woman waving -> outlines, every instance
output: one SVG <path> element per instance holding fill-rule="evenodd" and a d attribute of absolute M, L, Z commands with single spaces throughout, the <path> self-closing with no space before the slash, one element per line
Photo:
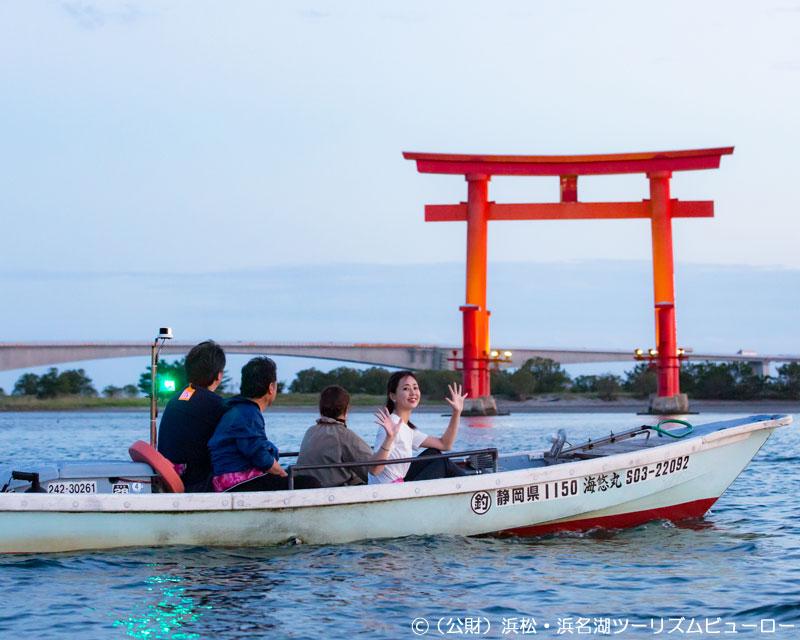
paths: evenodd
<path fill-rule="evenodd" d="M 430 436 L 420 431 L 410 420 L 412 412 L 419 405 L 421 394 L 417 379 L 412 371 L 399 371 L 392 374 L 388 382 L 386 407 L 376 412 L 376 421 L 379 427 L 374 452 L 385 454 L 388 461 L 412 457 L 417 450 L 424 449 L 422 456 L 440 453 L 451 449 L 456 438 L 465 398 L 460 385 L 454 383 L 449 386 L 449 396 L 445 399 L 452 409 L 452 414 L 446 430 L 441 437 Z M 369 484 L 388 483 L 464 475 L 463 471 L 449 460 L 440 459 L 428 461 L 422 460 L 418 462 L 377 465 L 370 470 Z M 385 441 L 385 434 L 397 428 L 397 434 L 390 447 Z"/>

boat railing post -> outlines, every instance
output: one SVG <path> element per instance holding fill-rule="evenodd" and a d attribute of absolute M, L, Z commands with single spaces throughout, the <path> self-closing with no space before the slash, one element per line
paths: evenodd
<path fill-rule="evenodd" d="M 294 466 L 289 466 L 288 469 L 288 490 L 293 490 L 294 488 Z"/>

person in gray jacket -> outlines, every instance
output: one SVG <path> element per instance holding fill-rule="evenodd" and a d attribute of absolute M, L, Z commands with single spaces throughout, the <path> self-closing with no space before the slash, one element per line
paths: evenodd
<path fill-rule="evenodd" d="M 384 426 L 386 433 L 384 442 L 377 454 L 373 454 L 372 448 L 359 436 L 347 428 L 346 421 L 350 403 L 350 395 L 343 387 L 336 385 L 326 387 L 321 393 L 319 405 L 320 417 L 314 425 L 307 430 L 302 442 L 296 464 L 299 466 L 308 465 L 366 461 L 377 462 L 385 460 L 389 454 L 398 430 L 396 426 L 393 430 Z M 330 487 L 366 484 L 369 466 L 358 467 L 302 470 L 303 475 L 316 478 L 322 487 Z"/>

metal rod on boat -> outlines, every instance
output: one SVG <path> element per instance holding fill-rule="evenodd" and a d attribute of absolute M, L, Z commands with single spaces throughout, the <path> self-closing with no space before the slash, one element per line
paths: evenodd
<path fill-rule="evenodd" d="M 641 434 L 646 434 L 646 438 L 649 439 L 650 431 L 651 427 L 647 425 L 643 425 L 633 429 L 617 433 L 611 432 L 608 436 L 594 440 L 590 439 L 583 443 L 565 448 L 561 451 L 561 455 L 578 451 L 592 449 L 598 446 L 615 442 L 619 440 L 631 438 Z"/>
<path fill-rule="evenodd" d="M 157 448 L 157 429 L 156 425 L 157 419 L 156 380 L 157 370 L 157 350 L 158 338 L 156 338 L 151 347 L 151 377 L 150 410 L 150 444 L 153 448 Z"/>
<path fill-rule="evenodd" d="M 157 448 L 157 418 L 158 414 L 157 399 L 157 364 L 159 352 L 159 339 L 162 347 L 166 339 L 173 339 L 172 329 L 168 327 L 162 327 L 154 340 L 151 350 L 151 377 L 150 410 L 150 444 L 153 448 Z"/>

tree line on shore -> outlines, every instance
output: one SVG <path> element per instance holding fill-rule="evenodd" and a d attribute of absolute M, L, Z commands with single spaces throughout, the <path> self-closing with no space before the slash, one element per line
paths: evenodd
<path fill-rule="evenodd" d="M 645 398 L 656 391 L 656 371 L 646 363 L 640 363 L 622 376 L 610 374 L 570 376 L 555 360 L 534 357 L 515 370 L 496 370 L 491 372 L 492 393 L 496 396 L 517 400 L 524 400 L 534 395 L 570 392 L 592 395 L 611 402 L 624 392 L 638 398 Z M 776 377 L 757 375 L 750 365 L 744 362 L 724 363 L 699 362 L 683 364 L 680 373 L 681 390 L 691 397 L 700 399 L 739 400 L 775 399 L 800 400 L 800 363 L 788 363 L 778 368 Z M 384 395 L 391 370 L 375 366 L 364 370 L 341 366 L 325 373 L 313 367 L 298 372 L 288 389 L 292 393 L 318 393 L 328 385 L 338 384 L 354 394 Z M 24 373 L 15 384 L 11 395 L 46 399 L 69 395 L 95 398 L 100 395 L 83 369 L 59 371 L 51 367 L 45 374 Z M 461 372 L 446 370 L 419 370 L 415 372 L 425 397 L 436 399 L 445 397 L 449 383 L 461 381 Z M 170 363 L 162 361 L 158 364 L 159 396 L 167 397 L 187 386 L 183 358 Z M 137 385 L 130 384 L 120 387 L 108 385 L 100 393 L 106 398 L 133 398 L 151 393 L 151 372 L 149 367 L 140 377 Z M 226 375 L 218 391 L 226 396 L 235 393 Z M 285 383 L 279 382 L 279 392 L 285 392 Z"/>
<path fill-rule="evenodd" d="M 67 370 L 60 372 L 54 367 L 43 374 L 24 373 L 16 382 L 12 392 L 12 396 L 24 396 L 48 399 L 63 396 L 97 397 L 99 394 L 84 369 Z M 106 386 L 101 393 L 106 397 L 125 397 L 132 398 L 138 396 L 139 391 L 135 385 L 130 384 L 122 387 L 111 385 Z M 0 395 L 4 395 L 4 391 L 0 388 Z"/>
<path fill-rule="evenodd" d="M 656 391 L 656 373 L 654 368 L 642 362 L 621 376 L 611 374 L 570 376 L 555 360 L 534 357 L 515 370 L 498 370 L 490 372 L 493 395 L 516 400 L 524 400 L 536 394 L 560 393 L 569 392 L 594 395 L 604 400 L 614 400 L 623 392 L 638 398 L 645 398 Z M 800 363 L 785 364 L 777 369 L 777 377 L 761 376 L 755 373 L 747 362 L 719 363 L 702 362 L 684 364 L 680 373 L 681 389 L 691 397 L 700 399 L 741 400 L 768 399 L 800 399 Z M 311 368 L 300 371 L 289 387 L 291 393 L 317 393 L 330 384 L 339 384 L 351 392 L 376 395 L 384 394 L 390 371 L 376 366 L 362 371 L 347 367 L 340 367 L 327 372 Z M 415 372 L 424 396 L 435 399 L 445 397 L 449 383 L 461 381 L 461 372 L 446 370 L 419 370 Z"/>

